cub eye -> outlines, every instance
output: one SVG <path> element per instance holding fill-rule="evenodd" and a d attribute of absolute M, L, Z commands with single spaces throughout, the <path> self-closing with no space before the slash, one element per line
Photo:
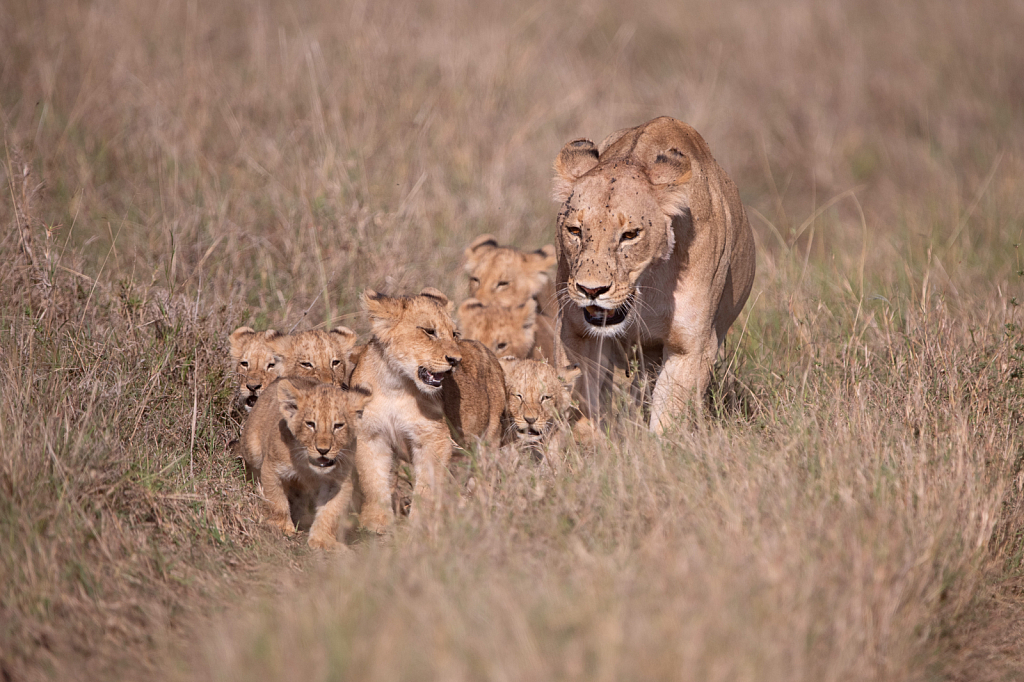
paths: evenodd
<path fill-rule="evenodd" d="M 581 237 L 582 231 L 581 226 L 577 225 L 566 225 L 565 228 L 567 232 L 573 236 L 577 237 Z"/>
<path fill-rule="evenodd" d="M 306 421 L 305 424 L 310 429 L 315 431 L 316 427 L 316 423 L 313 421 Z"/>
<path fill-rule="evenodd" d="M 480 281 L 479 278 L 473 276 L 469 276 L 469 281 L 472 286 L 478 286 Z"/>
<path fill-rule="evenodd" d="M 331 362 L 331 366 L 334 367 L 338 366 L 341 362 L 339 359 L 333 359 Z"/>
<path fill-rule="evenodd" d="M 516 398 L 521 402 L 525 402 L 521 394 L 515 394 L 512 396 Z"/>
<path fill-rule="evenodd" d="M 551 396 L 547 395 L 545 395 L 540 398 L 541 402 L 545 402 L 546 401 L 551 400 Z"/>
<path fill-rule="evenodd" d="M 313 369 L 313 365 L 311 362 L 307 361 L 300 361 L 299 364 L 303 367 L 307 369 Z"/>
<path fill-rule="evenodd" d="M 504 342 L 500 342 L 496 344 L 496 350 L 501 351 L 508 347 L 508 343 Z"/>
<path fill-rule="evenodd" d="M 239 362 L 240 366 L 244 368 L 248 368 L 249 366 L 249 362 L 247 361 L 243 360 Z"/>
<path fill-rule="evenodd" d="M 499 281 L 495 286 L 494 288 L 497 289 L 505 287 L 509 285 L 509 281 Z"/>
<path fill-rule="evenodd" d="M 458 330 L 454 330 L 453 333 L 453 338 L 455 339 L 459 339 L 461 338 L 461 334 Z"/>
<path fill-rule="evenodd" d="M 269 363 L 268 361 L 267 368 L 269 369 L 274 367 L 276 363 L 274 361 L 270 361 Z"/>
<path fill-rule="evenodd" d="M 433 328 L 419 327 L 427 336 L 433 338 L 437 338 L 436 329 Z"/>
<path fill-rule="evenodd" d="M 335 423 L 333 426 L 334 431 L 337 431 L 342 429 L 346 426 L 345 425 L 344 423 Z"/>
<path fill-rule="evenodd" d="M 638 230 L 633 229 L 623 232 L 620 238 L 620 242 L 633 240 L 637 238 L 639 234 Z"/>

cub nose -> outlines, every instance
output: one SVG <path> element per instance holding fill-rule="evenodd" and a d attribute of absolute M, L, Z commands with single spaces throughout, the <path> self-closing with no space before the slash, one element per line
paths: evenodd
<path fill-rule="evenodd" d="M 528 416 L 524 415 L 524 421 L 526 421 L 528 425 L 532 425 L 537 421 L 537 417 L 535 416 Z"/>
<path fill-rule="evenodd" d="M 611 286 L 600 286 L 593 288 L 587 287 L 577 282 L 576 286 L 578 290 L 586 296 L 592 299 L 595 299 L 602 294 L 610 290 Z"/>
<path fill-rule="evenodd" d="M 326 456 L 330 451 L 331 447 L 321 447 L 317 446 L 316 449 L 318 453 L 322 456 Z"/>
<path fill-rule="evenodd" d="M 246 384 L 247 390 L 248 388 L 251 393 L 255 393 L 261 388 L 262 384 L 252 384 L 248 383 Z"/>
<path fill-rule="evenodd" d="M 454 368 L 458 366 L 461 362 L 461 356 L 447 356 L 446 354 L 445 358 L 452 366 Z"/>

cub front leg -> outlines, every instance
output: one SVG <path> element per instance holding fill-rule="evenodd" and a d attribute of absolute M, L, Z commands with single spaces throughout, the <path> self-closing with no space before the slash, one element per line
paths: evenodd
<path fill-rule="evenodd" d="M 364 437 L 357 439 L 356 452 L 356 467 L 363 497 L 363 503 L 359 523 L 367 530 L 380 534 L 385 533 L 393 517 L 390 503 L 391 497 L 391 479 L 392 451 L 389 442 L 381 437 Z"/>
<path fill-rule="evenodd" d="M 308 546 L 319 549 L 334 549 L 344 547 L 343 543 L 339 542 L 337 538 L 340 517 L 349 506 L 352 496 L 353 485 L 351 476 L 347 476 L 341 483 L 333 481 L 322 484 L 317 497 L 317 511 L 309 532 Z"/>
<path fill-rule="evenodd" d="M 432 511 L 437 507 L 438 493 L 447 473 L 447 466 L 450 460 L 454 444 L 445 425 L 438 423 L 419 435 L 414 445 L 412 455 L 415 481 L 413 493 L 417 503 Z M 416 505 L 410 512 L 410 517 L 418 516 Z"/>
<path fill-rule="evenodd" d="M 293 535 L 296 531 L 291 518 L 289 501 L 284 483 L 272 465 L 263 468 L 261 472 L 261 484 L 263 491 L 263 496 L 267 507 L 269 524 L 278 528 L 286 535 Z"/>

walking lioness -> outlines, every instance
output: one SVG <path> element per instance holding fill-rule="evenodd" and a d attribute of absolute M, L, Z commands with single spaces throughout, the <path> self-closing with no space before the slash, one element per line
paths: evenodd
<path fill-rule="evenodd" d="M 592 419 L 598 419 L 600 394 L 610 388 L 613 367 L 637 356 L 647 370 L 660 366 L 652 397 L 649 428 L 660 433 L 690 403 L 699 404 L 709 384 L 713 362 L 726 333 L 747 300 L 755 274 L 755 250 L 753 236 L 735 184 L 718 165 L 702 137 L 688 124 L 663 116 L 635 128 L 616 131 L 597 146 L 585 138 L 566 143 L 555 161 L 554 198 L 562 204 L 557 221 L 557 290 L 559 297 L 556 366 L 578 363 L 584 372 L 577 386 L 583 411 Z"/>

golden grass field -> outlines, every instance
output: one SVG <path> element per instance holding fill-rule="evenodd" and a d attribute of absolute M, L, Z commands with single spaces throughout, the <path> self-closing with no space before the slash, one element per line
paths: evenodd
<path fill-rule="evenodd" d="M 1024 680 L 1024 257 L 1024 7 L 1020 2 L 832 1 L 581 3 L 220 0 L 0 0 L 0 264 L 0 679 L 335 680 Z M 432 285 L 462 300 L 461 249 L 483 231 L 528 249 L 554 241 L 551 164 L 564 141 L 594 137 L 665 114 L 692 123 L 739 186 L 758 244 L 758 271 L 750 301 L 728 337 L 706 414 L 659 438 L 646 433 L 637 410 L 624 402 L 596 453 L 567 448 L 561 474 L 485 450 L 463 464 L 484 484 L 424 529 L 400 524 L 385 541 L 359 537 L 348 556 L 321 555 L 261 525 L 257 493 L 225 446 L 241 428 L 231 411 L 226 334 L 241 324 L 287 330 L 342 324 L 367 333 L 357 302 L 364 287 L 401 294 Z"/>

